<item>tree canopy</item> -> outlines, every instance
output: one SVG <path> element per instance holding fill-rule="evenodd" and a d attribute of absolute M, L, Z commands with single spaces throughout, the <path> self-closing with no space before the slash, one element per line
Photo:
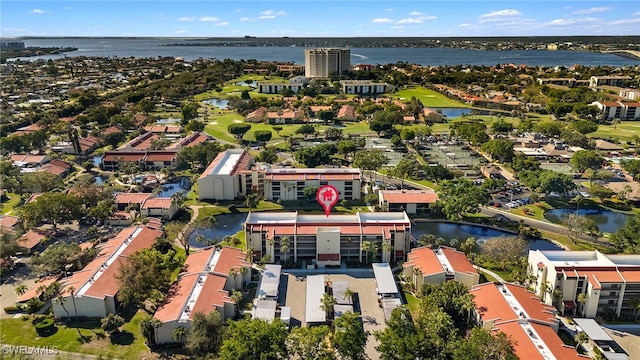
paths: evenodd
<path fill-rule="evenodd" d="M 439 198 L 438 202 L 443 213 L 449 220 L 457 220 L 461 219 L 463 214 L 468 213 L 476 213 L 480 210 L 479 206 L 487 203 L 490 196 L 479 187 L 475 185 L 469 180 L 464 178 L 452 180 L 442 182 L 439 191 Z"/>
<path fill-rule="evenodd" d="M 288 352 L 286 344 L 288 333 L 286 326 L 281 320 L 276 319 L 270 323 L 261 319 L 245 319 L 228 323 L 228 335 L 220 347 L 219 356 L 219 360 L 276 360 L 287 358 Z"/>

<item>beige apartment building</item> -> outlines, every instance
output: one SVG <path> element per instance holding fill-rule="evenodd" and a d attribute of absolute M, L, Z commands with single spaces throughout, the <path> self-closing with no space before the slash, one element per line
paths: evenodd
<path fill-rule="evenodd" d="M 308 78 L 328 78 L 333 73 L 341 74 L 350 70 L 350 49 L 326 48 L 322 48 L 318 49 L 305 49 L 305 76 Z"/>

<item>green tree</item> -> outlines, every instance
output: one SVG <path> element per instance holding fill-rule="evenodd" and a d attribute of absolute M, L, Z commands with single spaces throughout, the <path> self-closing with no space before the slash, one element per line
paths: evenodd
<path fill-rule="evenodd" d="M 579 120 L 571 123 L 571 128 L 582 134 L 587 134 L 595 132 L 598 130 L 598 124 L 591 121 L 585 120 Z"/>
<path fill-rule="evenodd" d="M 32 256 L 32 265 L 40 272 L 50 272 L 55 274 L 62 273 L 67 265 L 76 264 L 80 257 L 81 250 L 78 244 L 74 242 L 67 243 L 65 242 L 58 242 L 51 245 L 43 252 Z M 77 266 L 77 268 L 81 268 L 81 266 Z"/>
<path fill-rule="evenodd" d="M 440 204 L 442 211 L 447 218 L 451 220 L 457 220 L 461 219 L 463 214 L 468 213 L 476 213 L 480 210 L 479 205 L 488 203 L 489 195 L 480 188 L 474 185 L 470 180 L 462 178 L 462 179 L 441 182 L 438 204 Z"/>
<path fill-rule="evenodd" d="M 186 125 L 190 120 L 194 119 L 198 116 L 198 112 L 199 106 L 197 103 L 190 102 L 185 104 L 181 107 L 181 112 L 183 120 L 183 121 Z"/>
<path fill-rule="evenodd" d="M 160 325 L 160 321 L 154 317 L 150 316 L 146 316 L 140 320 L 139 326 L 140 332 L 145 339 L 148 344 L 156 344 L 156 339 L 155 334 L 156 330 Z"/>
<path fill-rule="evenodd" d="M 579 150 L 574 153 L 570 161 L 572 165 L 577 171 L 581 173 L 588 169 L 593 169 L 595 170 L 601 168 L 604 160 L 596 151 L 592 150 Z"/>
<path fill-rule="evenodd" d="M 601 185 L 594 185 L 589 188 L 589 194 L 594 197 L 598 198 L 601 203 L 604 199 L 608 199 L 610 198 L 617 193 L 614 192 L 614 191 L 608 188 Z"/>
<path fill-rule="evenodd" d="M 334 308 L 334 307 L 337 303 L 335 297 L 327 293 L 324 293 L 322 297 L 321 302 L 320 308 L 326 313 L 329 319 L 333 318 Z"/>
<path fill-rule="evenodd" d="M 559 136 L 564 128 L 564 124 L 559 121 L 544 121 L 537 123 L 533 126 L 533 130 L 536 132 L 550 137 Z"/>
<path fill-rule="evenodd" d="M 585 332 L 581 331 L 580 331 L 576 334 L 575 338 L 576 346 L 576 350 L 584 343 L 586 343 L 589 339 L 589 338 Z"/>
<path fill-rule="evenodd" d="M 203 131 L 205 127 L 204 123 L 195 119 L 191 119 L 188 123 L 184 128 L 185 131 L 190 132 L 199 132 Z"/>
<path fill-rule="evenodd" d="M 622 251 L 631 254 L 640 254 L 640 214 L 637 214 L 628 218 L 624 227 L 614 232 L 611 237 L 611 241 L 618 251 Z"/>
<path fill-rule="evenodd" d="M 172 334 L 172 338 L 175 342 L 180 343 L 185 342 L 186 338 L 187 340 L 188 330 L 184 327 L 180 326 L 175 329 L 174 330 Z"/>
<path fill-rule="evenodd" d="M 295 133 L 298 134 L 302 135 L 305 140 L 307 139 L 308 135 L 311 135 L 315 133 L 315 127 L 311 124 L 303 124 L 297 129 L 296 129 Z"/>
<path fill-rule="evenodd" d="M 509 264 L 515 264 L 519 261 L 520 257 L 524 255 L 528 249 L 527 243 L 523 238 L 512 236 L 502 236 L 489 239 L 483 243 L 481 252 L 489 258 L 499 263 L 503 271 Z"/>
<path fill-rule="evenodd" d="M 360 250 L 362 251 L 360 252 L 365 252 L 365 264 L 370 263 L 373 261 L 374 255 L 377 251 L 378 250 L 377 243 L 376 243 L 372 241 L 362 241 Z"/>
<path fill-rule="evenodd" d="M 247 319 L 240 321 L 236 321 L 228 323 L 228 335 L 220 347 L 219 360 L 235 360 L 239 359 L 250 360 L 277 360 L 289 357 L 288 354 L 286 343 L 289 332 L 285 324 L 279 319 L 269 322 L 259 319 Z"/>
<path fill-rule="evenodd" d="M 274 164 L 278 161 L 278 157 L 276 148 L 272 146 L 266 146 L 263 151 L 260 152 L 256 157 L 256 161 L 261 162 L 265 162 L 270 164 Z"/>
<path fill-rule="evenodd" d="M 117 314 L 109 313 L 106 317 L 101 319 L 101 328 L 110 336 L 120 331 L 120 327 L 125 324 L 124 318 Z"/>
<path fill-rule="evenodd" d="M 374 336 L 381 343 L 376 348 L 380 355 L 381 360 L 412 360 L 416 359 L 416 354 L 421 340 L 414 322 L 408 309 L 401 307 L 393 310 L 384 330 L 374 332 Z"/>
<path fill-rule="evenodd" d="M 40 193 L 49 192 L 56 189 L 61 188 L 64 184 L 60 176 L 46 171 L 38 171 L 34 172 L 26 173 L 20 176 L 20 180 L 22 184 L 23 189 L 29 192 L 34 193 Z"/>
<path fill-rule="evenodd" d="M 312 186 L 308 186 L 304 188 L 303 189 L 303 194 L 306 201 L 315 201 L 317 192 L 318 192 L 318 187 Z"/>
<path fill-rule="evenodd" d="M 187 337 L 185 348 L 189 354 L 193 356 L 197 359 L 205 359 L 212 355 L 217 355 L 223 342 L 224 328 L 224 322 L 217 311 L 211 311 L 208 315 L 198 312 L 194 313 L 192 325 Z"/>
<path fill-rule="evenodd" d="M 272 132 L 269 130 L 257 130 L 254 132 L 254 136 L 257 142 L 264 143 L 266 147 L 266 142 L 268 142 L 272 137 Z"/>
<path fill-rule="evenodd" d="M 390 161 L 390 160 L 382 150 L 375 149 L 373 150 L 361 150 L 355 153 L 353 165 L 363 170 L 369 172 L 369 178 L 371 179 L 372 174 Z"/>
<path fill-rule="evenodd" d="M 227 131 L 235 137 L 238 141 L 242 141 L 243 137 L 251 128 L 251 124 L 245 123 L 233 123 L 228 126 Z"/>
<path fill-rule="evenodd" d="M 396 166 L 389 171 L 389 175 L 396 177 L 401 179 L 401 188 L 404 188 L 404 183 L 405 179 L 410 178 L 416 176 L 421 167 L 419 162 L 414 158 L 403 158 Z"/>
<path fill-rule="evenodd" d="M 360 313 L 347 312 L 338 317 L 334 322 L 335 331 L 333 338 L 333 344 L 335 349 L 341 358 L 353 360 L 357 360 L 366 359 L 365 348 L 367 342 L 368 332 L 364 330 L 359 318 Z"/>
<path fill-rule="evenodd" d="M 491 124 L 491 129 L 493 133 L 502 133 L 504 134 L 509 133 L 513 131 L 513 124 L 507 122 L 502 119 L 501 119 Z"/>
<path fill-rule="evenodd" d="M 292 330 L 287 339 L 287 348 L 290 355 L 296 356 L 300 359 L 334 360 L 336 357 L 330 345 L 331 330 L 327 325 L 306 327 L 297 327 Z"/>
<path fill-rule="evenodd" d="M 328 127 L 324 132 L 326 140 L 331 140 L 333 141 L 341 139 L 343 135 L 343 133 L 342 129 L 332 127 Z"/>
<path fill-rule="evenodd" d="M 116 277 L 121 285 L 117 295 L 118 300 L 125 305 L 134 304 L 139 307 L 143 307 L 146 300 L 159 298 L 161 294 L 166 294 L 170 286 L 173 272 L 181 266 L 182 261 L 181 257 L 176 255 L 175 251 L 171 250 L 165 254 L 160 253 L 157 249 L 141 249 L 130 255 L 126 260 L 121 262 Z"/>
<path fill-rule="evenodd" d="M 455 344 L 453 354 L 453 360 L 476 360 L 480 359 L 489 360 L 516 360 L 520 358 L 515 353 L 514 344 L 505 333 L 499 332 L 494 335 L 490 332 L 481 328 L 474 328 L 468 338 L 462 339 Z"/>
<path fill-rule="evenodd" d="M 280 135 L 280 133 L 283 129 L 283 127 L 279 125 L 273 125 L 272 128 L 278 135 L 279 137 Z"/>
<path fill-rule="evenodd" d="M 410 128 L 407 127 L 402 129 L 400 135 L 401 139 L 406 141 L 410 141 L 414 139 L 416 135 L 414 130 L 411 128 Z"/>
<path fill-rule="evenodd" d="M 513 143 L 509 140 L 492 139 L 485 143 L 481 145 L 481 150 L 487 153 L 494 159 L 498 160 L 502 162 L 509 162 L 513 158 L 515 154 L 513 148 Z"/>

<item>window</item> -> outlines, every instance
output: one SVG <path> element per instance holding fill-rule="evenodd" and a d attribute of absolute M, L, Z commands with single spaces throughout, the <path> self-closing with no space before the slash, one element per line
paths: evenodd
<path fill-rule="evenodd" d="M 615 304 L 615 300 L 608 300 L 608 305 L 612 305 Z"/>
<path fill-rule="evenodd" d="M 609 296 L 614 297 L 612 296 L 616 296 L 616 292 L 613 291 L 609 293 Z"/>

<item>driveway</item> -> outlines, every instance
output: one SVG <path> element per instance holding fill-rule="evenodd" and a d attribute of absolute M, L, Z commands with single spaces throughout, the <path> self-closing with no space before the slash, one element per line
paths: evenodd
<path fill-rule="evenodd" d="M 0 319 L 7 318 L 11 318 L 15 316 L 15 314 L 7 314 L 2 310 L 6 307 L 11 306 L 15 306 L 15 301 L 17 300 L 18 296 L 15 291 L 16 287 L 23 284 L 30 288 L 36 283 L 36 278 L 29 267 L 19 267 L 21 268 L 16 268 L 5 275 L 3 275 L 2 283 L 0 286 Z"/>
<path fill-rule="evenodd" d="M 358 311 L 358 304 L 363 322 L 364 330 L 372 333 L 386 328 L 383 311 L 379 306 L 377 300 L 375 279 L 372 271 L 366 272 L 360 271 L 353 275 L 342 274 L 325 274 L 325 280 L 330 281 L 348 281 L 351 289 L 357 294 L 356 299 L 355 310 Z M 306 289 L 306 274 L 302 274 L 296 271 L 296 275 L 288 274 L 287 286 L 285 304 L 291 308 L 292 325 L 306 326 L 305 319 Z M 367 356 L 373 360 L 379 359 L 379 354 L 375 348 L 378 344 L 372 334 L 368 338 L 366 349 Z M 321 274 L 321 272 L 314 271 L 313 274 Z"/>

